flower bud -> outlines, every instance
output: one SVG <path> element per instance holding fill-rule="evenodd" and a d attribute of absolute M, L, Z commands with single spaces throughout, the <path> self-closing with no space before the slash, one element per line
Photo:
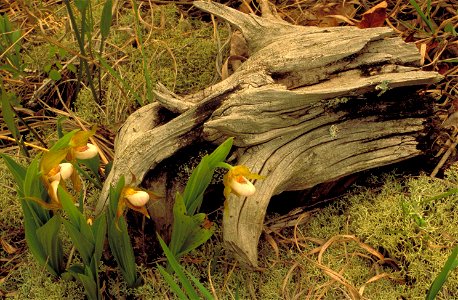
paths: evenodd
<path fill-rule="evenodd" d="M 90 159 L 94 157 L 98 154 L 98 150 L 96 146 L 90 143 L 87 143 L 86 146 L 78 147 L 74 148 L 74 157 L 81 160 Z"/>

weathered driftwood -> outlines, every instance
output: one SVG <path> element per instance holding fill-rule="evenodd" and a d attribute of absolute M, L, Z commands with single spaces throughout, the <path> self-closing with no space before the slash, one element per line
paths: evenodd
<path fill-rule="evenodd" d="M 225 243 L 239 260 L 251 266 L 257 266 L 257 243 L 261 233 L 267 206 L 271 197 L 284 191 L 306 189 L 353 173 L 403 160 L 420 154 L 418 138 L 424 132 L 428 103 L 419 98 L 412 101 L 413 90 L 405 87 L 423 85 L 439 81 L 438 73 L 421 71 L 417 66 L 419 55 L 415 45 L 405 43 L 389 28 L 360 29 L 353 27 L 324 28 L 295 26 L 280 20 L 262 18 L 244 14 L 217 3 L 195 2 L 196 7 L 227 20 L 242 33 L 246 40 L 250 56 L 233 75 L 219 83 L 193 95 L 177 96 L 160 85 L 156 91 L 157 102 L 143 107 L 129 117 L 117 137 L 114 165 L 105 183 L 97 209 L 101 210 L 106 203 L 108 187 L 122 175 L 134 174 L 136 179 L 132 184 L 140 184 L 148 170 L 153 169 L 162 161 L 184 147 L 203 140 L 218 144 L 230 136 L 235 137 L 237 161 L 267 178 L 256 182 L 257 194 L 248 198 L 239 198 L 232 196 L 228 200 L 223 222 Z M 166 109 L 176 114 L 164 118 Z"/>

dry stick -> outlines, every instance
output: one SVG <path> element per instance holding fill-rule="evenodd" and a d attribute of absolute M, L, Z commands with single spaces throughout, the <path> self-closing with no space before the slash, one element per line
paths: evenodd
<path fill-rule="evenodd" d="M 211 271 L 210 273 L 211 267 L 211 259 L 210 261 L 207 268 L 207 273 L 210 286 L 213 296 L 215 300 L 218 300 L 218 295 L 217 297 L 216 291 L 213 284 L 211 276 Z"/>
<path fill-rule="evenodd" d="M 430 175 L 430 177 L 435 177 L 440 169 L 445 163 L 451 154 L 456 148 L 456 147 L 458 144 L 458 131 L 456 128 L 454 132 L 453 138 L 455 141 L 449 148 L 445 154 L 443 156 Z"/>
<path fill-rule="evenodd" d="M 41 147 L 31 143 L 25 142 L 24 141 L 24 145 L 37 149 L 41 151 L 47 152 L 48 150 L 48 149 Z M 1 135 L 0 136 L 0 140 L 16 141 L 12 138 L 7 136 Z"/>

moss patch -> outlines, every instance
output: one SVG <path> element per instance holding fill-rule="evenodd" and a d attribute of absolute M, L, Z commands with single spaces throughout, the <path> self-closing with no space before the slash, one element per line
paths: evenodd
<path fill-rule="evenodd" d="M 148 93 L 145 77 L 143 71 L 143 62 L 141 48 L 143 48 L 153 88 L 158 81 L 177 94 L 188 94 L 207 87 L 219 80 L 216 68 L 216 58 L 221 50 L 219 45 L 223 43 L 214 37 L 214 28 L 209 24 L 200 20 L 184 19 L 177 8 L 173 5 L 153 7 L 152 13 L 142 13 L 142 17 L 149 26 L 142 24 L 142 47 L 136 41 L 134 28 L 135 20 L 131 9 L 124 8 L 117 22 L 113 24 L 106 49 L 107 59 L 119 75 L 134 91 L 140 95 L 142 102 L 146 104 L 155 100 L 147 97 Z M 100 105 L 95 104 L 91 93 L 87 91 L 80 94 L 75 104 L 76 113 L 80 117 L 91 122 L 107 125 L 123 122 L 127 116 L 139 104 L 135 102 L 133 95 L 103 70 L 104 78 L 102 85 L 104 96 L 104 103 Z M 228 37 L 228 31 L 221 25 L 216 28 L 222 41 Z"/>

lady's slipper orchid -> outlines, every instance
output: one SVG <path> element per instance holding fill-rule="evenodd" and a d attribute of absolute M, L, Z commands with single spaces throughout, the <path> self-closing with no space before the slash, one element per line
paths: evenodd
<path fill-rule="evenodd" d="M 150 198 L 148 193 L 143 191 L 135 191 L 134 193 L 128 194 L 126 193 L 125 197 L 129 203 L 136 207 L 140 207 L 146 205 Z"/>
<path fill-rule="evenodd" d="M 75 159 L 79 159 L 83 160 L 92 158 L 98 155 L 98 150 L 96 146 L 88 142 L 89 138 L 95 134 L 97 128 L 94 128 L 89 131 L 79 131 L 74 134 L 69 143 L 69 151 L 67 157 L 67 161 L 74 161 Z"/>
<path fill-rule="evenodd" d="M 116 225 L 118 220 L 123 214 L 126 206 L 131 209 L 141 213 L 148 218 L 150 218 L 149 214 L 147 210 L 146 205 L 150 199 L 159 199 L 160 197 L 156 194 L 149 191 L 145 191 L 127 186 L 122 189 L 120 198 L 118 204 L 116 216 Z"/>
<path fill-rule="evenodd" d="M 70 163 L 61 163 L 57 166 L 56 166 L 49 171 L 51 172 L 48 172 L 48 180 L 51 182 L 56 181 L 60 181 L 60 179 L 66 180 L 71 177 L 72 174 L 74 170 L 73 165 Z"/>
<path fill-rule="evenodd" d="M 84 160 L 86 159 L 90 159 L 98 155 L 98 150 L 96 146 L 90 143 L 88 143 L 84 146 L 76 147 L 71 150 L 73 150 L 73 154 L 76 159 Z"/>
<path fill-rule="evenodd" d="M 251 173 L 249 169 L 245 166 L 242 165 L 240 166 L 231 167 L 228 172 L 224 175 L 223 179 L 224 187 L 225 185 L 224 195 L 227 200 L 231 192 L 238 196 L 250 196 L 254 194 L 256 190 L 253 184 L 248 179 L 262 179 L 265 177 L 255 173 Z"/>

